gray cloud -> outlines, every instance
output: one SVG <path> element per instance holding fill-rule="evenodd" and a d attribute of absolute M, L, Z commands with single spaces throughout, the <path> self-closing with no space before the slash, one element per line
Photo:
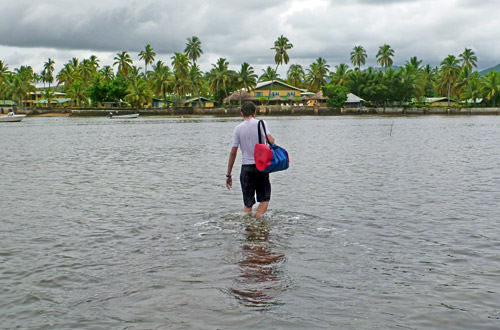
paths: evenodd
<path fill-rule="evenodd" d="M 0 59 L 10 59 L 11 67 L 23 64 L 38 66 L 48 55 L 57 58 L 59 66 L 73 56 L 80 57 L 96 52 L 105 64 L 111 64 L 114 54 L 125 49 L 135 56 L 149 42 L 158 54 L 158 58 L 168 63 L 173 53 L 184 49 L 186 38 L 196 34 L 202 40 L 204 55 L 200 60 L 201 69 L 208 70 L 218 57 L 226 57 L 235 69 L 245 60 L 258 69 L 273 64 L 273 53 L 270 49 L 275 39 L 282 34 L 288 37 L 294 46 L 290 53 L 292 63 L 308 65 L 318 57 L 324 57 L 332 67 L 340 62 L 349 63 L 349 53 L 355 45 L 363 45 L 368 52 L 368 65 L 376 65 L 375 55 L 379 46 L 388 43 L 396 50 L 395 63 L 402 64 L 412 56 L 416 56 L 435 66 L 449 54 L 458 55 L 465 47 L 472 48 L 478 56 L 480 66 L 484 67 L 500 63 L 500 49 L 492 31 L 499 31 L 500 23 L 489 14 L 500 9 L 497 1 L 447 0 L 440 1 L 420 0 L 359 0 L 347 2 L 338 0 L 312 0 L 305 2 L 297 0 L 213 1 L 192 0 L 176 1 L 146 0 L 89 0 L 85 2 L 62 0 L 24 0 L 10 1 L 0 0 L 8 3 L 2 4 L 4 16 L 0 23 L 0 31 L 10 31 L 0 35 Z M 35 63 L 23 62 L 35 56 L 44 56 Z"/>
<path fill-rule="evenodd" d="M 422 2 L 422 0 L 355 0 L 355 2 L 361 4 L 376 5 L 395 4 L 405 4 L 411 2 Z"/>

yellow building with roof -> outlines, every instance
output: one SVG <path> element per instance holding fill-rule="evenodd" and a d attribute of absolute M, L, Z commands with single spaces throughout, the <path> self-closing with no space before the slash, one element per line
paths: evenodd
<path fill-rule="evenodd" d="M 301 89 L 277 80 L 269 81 L 262 82 L 256 85 L 254 89 L 249 91 L 249 94 L 257 98 L 265 97 L 267 99 L 271 99 L 274 97 L 278 96 L 286 100 L 286 98 L 291 96 L 299 99 L 306 90 Z"/>

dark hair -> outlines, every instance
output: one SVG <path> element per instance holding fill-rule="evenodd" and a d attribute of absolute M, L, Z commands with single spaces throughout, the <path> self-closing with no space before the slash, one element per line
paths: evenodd
<path fill-rule="evenodd" d="M 256 112 L 256 108 L 254 103 L 252 102 L 247 102 L 242 105 L 241 110 L 242 114 L 246 117 L 247 117 L 254 114 Z"/>

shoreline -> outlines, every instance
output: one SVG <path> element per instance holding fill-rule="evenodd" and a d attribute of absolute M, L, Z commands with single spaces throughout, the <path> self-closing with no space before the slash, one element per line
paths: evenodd
<path fill-rule="evenodd" d="M 500 115 L 500 107 L 478 108 L 367 108 L 347 108 L 337 109 L 324 107 L 262 106 L 258 106 L 258 115 L 277 116 L 327 116 L 360 115 L 397 116 L 420 115 Z M 240 107 L 236 107 L 216 108 L 175 108 L 153 109 L 74 109 L 70 108 L 52 109 L 17 109 L 16 114 L 25 114 L 31 117 L 67 117 L 71 116 L 82 117 L 92 117 L 107 116 L 111 110 L 117 115 L 121 115 L 138 113 L 142 116 L 162 116 L 205 115 L 212 116 L 231 117 L 240 116 Z"/>

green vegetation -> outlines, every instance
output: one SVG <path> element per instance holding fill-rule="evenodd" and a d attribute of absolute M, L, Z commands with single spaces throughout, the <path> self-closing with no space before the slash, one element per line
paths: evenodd
<path fill-rule="evenodd" d="M 345 102 L 347 99 L 347 90 L 345 87 L 333 84 L 330 85 L 322 86 L 322 92 L 324 96 L 328 97 L 327 102 L 327 106 L 333 108 L 341 108 L 344 106 Z"/>
<path fill-rule="evenodd" d="M 49 102 L 57 97 L 55 92 L 65 92 L 74 107 L 98 107 L 109 102 L 116 104 L 123 103 L 139 108 L 152 105 L 153 99 L 172 101 L 175 105 L 182 105 L 185 100 L 199 95 L 220 102 L 234 91 L 242 89 L 250 90 L 255 87 L 258 81 L 281 80 L 291 85 L 314 92 L 322 91 L 332 99 L 329 104 L 339 106 L 344 91 L 354 93 L 373 105 L 382 107 L 409 104 L 420 105 L 428 97 L 446 97 L 450 100 L 462 101 L 474 107 L 480 99 L 484 105 L 497 106 L 500 102 L 500 73 L 492 71 L 482 74 L 475 71 L 478 59 L 474 52 L 466 47 L 462 54 L 446 56 L 438 66 L 425 65 L 416 57 L 412 57 L 399 67 L 393 67 L 394 50 L 387 44 L 380 46 L 375 57 L 380 68 L 364 67 L 368 56 L 365 49 L 359 45 L 355 46 L 350 53 L 351 64 L 341 63 L 332 68 L 323 57 L 319 57 L 307 67 L 297 64 L 290 64 L 285 78 L 281 78 L 277 71 L 280 65 L 286 66 L 290 61 L 289 51 L 294 47 L 285 36 L 280 35 L 273 45 L 275 68 L 269 66 L 258 75 L 250 63 L 244 62 L 238 71 L 230 69 L 230 64 L 226 58 L 219 58 L 207 72 L 202 72 L 197 62 L 203 54 L 201 39 L 195 36 L 188 38 L 183 52 L 175 52 L 168 63 L 155 59 L 157 55 L 149 43 L 137 55 L 144 69 L 136 65 L 127 51 L 121 51 L 116 54 L 112 65 L 101 66 L 98 58 L 94 55 L 84 59 L 71 58 L 58 73 L 54 72 L 55 62 L 50 58 L 44 63 L 41 72 L 37 73 L 29 66 L 21 66 L 12 70 L 0 59 L 0 99 L 15 101 L 22 105 L 35 90 L 35 83 L 43 83 L 49 85 L 42 97 Z M 265 103 L 268 99 L 263 97 L 260 101 Z"/>
<path fill-rule="evenodd" d="M 394 51 L 389 45 L 385 44 L 384 45 L 380 47 L 378 52 L 376 56 L 377 57 L 377 61 L 383 68 L 387 68 L 392 66 L 393 62 L 392 58 L 394 55 Z"/>
<path fill-rule="evenodd" d="M 311 64 L 309 68 L 307 69 L 306 80 L 309 82 L 307 87 L 310 91 L 317 92 L 322 88 L 320 87 L 326 84 L 326 77 L 329 70 L 329 66 L 323 58 L 319 57 L 315 62 Z"/>

